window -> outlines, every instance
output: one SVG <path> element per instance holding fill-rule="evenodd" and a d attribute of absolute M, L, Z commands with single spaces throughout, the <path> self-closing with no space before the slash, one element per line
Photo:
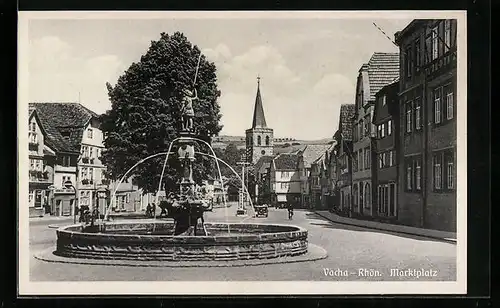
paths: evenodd
<path fill-rule="evenodd" d="M 444 49 L 446 53 L 450 48 L 451 44 L 451 20 L 445 20 L 444 26 L 445 24 L 444 39 Z"/>
<path fill-rule="evenodd" d="M 288 187 L 288 183 L 281 183 L 281 189 L 287 189 Z M 314 178 L 313 180 L 313 186 L 315 183 Z"/>
<path fill-rule="evenodd" d="M 425 43 L 425 47 L 424 54 L 425 52 L 425 57 L 424 59 L 425 63 L 429 63 L 431 60 L 432 43 L 432 39 L 431 35 L 430 35 L 426 37 Z"/>
<path fill-rule="evenodd" d="M 449 190 L 453 190 L 455 187 L 454 183 L 455 181 L 454 159 L 454 156 L 452 151 L 448 151 L 445 155 L 446 163 L 446 188 Z"/>
<path fill-rule="evenodd" d="M 261 144 L 261 136 L 258 136 L 257 139 L 257 145 L 260 146 Z"/>
<path fill-rule="evenodd" d="M 371 165 L 370 152 L 370 148 L 368 147 L 364 149 L 365 161 L 365 169 L 370 169 Z"/>
<path fill-rule="evenodd" d="M 411 45 L 407 47 L 405 53 L 405 66 L 406 74 L 407 78 L 410 78 L 412 74 L 412 54 Z"/>
<path fill-rule="evenodd" d="M 359 125 L 359 136 L 361 140 L 364 136 L 363 131 L 364 125 L 363 120 L 360 120 Z"/>
<path fill-rule="evenodd" d="M 412 131 L 412 103 L 411 101 L 406 104 L 406 131 L 407 133 L 411 133 Z"/>
<path fill-rule="evenodd" d="M 440 87 L 434 90 L 434 120 L 435 124 L 437 124 L 441 123 L 441 96 L 442 88 Z"/>
<path fill-rule="evenodd" d="M 359 170 L 363 170 L 364 168 L 364 163 L 363 159 L 362 150 L 359 150 L 358 153 L 359 169 Z"/>
<path fill-rule="evenodd" d="M 33 203 L 34 197 L 34 191 L 32 190 L 30 191 L 29 192 L 29 198 L 28 200 L 30 205 L 34 204 Z"/>
<path fill-rule="evenodd" d="M 385 123 L 384 123 L 382 124 L 381 125 L 381 130 L 380 128 L 381 138 L 383 138 L 385 137 Z"/>
<path fill-rule="evenodd" d="M 439 153 L 434 155 L 434 159 L 433 170 L 434 172 L 433 177 L 434 185 L 434 189 L 438 190 L 442 189 L 442 157 L 441 153 Z"/>
<path fill-rule="evenodd" d="M 382 98 L 382 106 L 385 106 L 386 104 L 386 95 L 383 95 Z"/>
<path fill-rule="evenodd" d="M 389 120 L 387 123 L 387 136 L 390 136 L 392 133 L 392 120 Z"/>
<path fill-rule="evenodd" d="M 358 171 L 358 159 L 357 154 L 354 158 L 353 156 L 353 171 L 356 172 Z"/>
<path fill-rule="evenodd" d="M 88 139 L 93 139 L 93 130 L 92 128 L 88 128 L 87 131 L 87 135 Z"/>
<path fill-rule="evenodd" d="M 69 167 L 71 162 L 71 157 L 69 156 L 62 156 L 62 166 L 67 167 Z"/>
<path fill-rule="evenodd" d="M 365 204 L 365 208 L 370 208 L 371 202 L 371 193 L 370 184 L 368 183 L 366 183 L 365 188 L 365 195 L 364 200 Z"/>
<path fill-rule="evenodd" d="M 389 151 L 389 166 L 393 166 L 395 165 L 394 162 L 393 151 Z"/>
<path fill-rule="evenodd" d="M 378 138 L 382 138 L 382 125 L 378 125 L 377 127 L 378 131 Z"/>
<path fill-rule="evenodd" d="M 93 168 L 89 168 L 89 180 L 92 181 L 93 181 L 94 175 L 94 170 Z"/>
<path fill-rule="evenodd" d="M 384 164 L 383 155 L 385 153 L 379 153 L 378 156 L 379 163 L 379 167 L 380 169 L 384 168 Z"/>
<path fill-rule="evenodd" d="M 447 120 L 449 120 L 453 119 L 454 113 L 454 93 L 453 93 L 450 88 L 447 92 L 448 92 L 446 95 L 446 116 Z"/>
<path fill-rule="evenodd" d="M 29 131 L 34 132 L 36 132 L 36 122 L 31 122 L 30 125 Z"/>
<path fill-rule="evenodd" d="M 267 135 L 265 139 L 266 139 L 265 143 L 266 141 L 266 146 L 269 146 L 270 144 L 270 137 L 268 136 Z"/>
<path fill-rule="evenodd" d="M 416 130 L 420 130 L 421 128 L 421 99 L 419 96 L 415 101 L 415 128 Z"/>
<path fill-rule="evenodd" d="M 30 159 L 30 170 L 35 170 L 35 160 L 34 159 Z"/>
<path fill-rule="evenodd" d="M 416 160 L 415 163 L 415 186 L 416 190 L 421 190 L 421 164 L 420 160 Z"/>
<path fill-rule="evenodd" d="M 411 163 L 408 163 L 406 169 L 406 189 L 409 191 L 413 190 L 412 189 L 412 179 L 413 177 L 412 170 L 413 172 L 412 168 Z"/>
<path fill-rule="evenodd" d="M 94 156 L 94 148 L 93 147 L 89 147 L 89 158 L 93 158 Z"/>
<path fill-rule="evenodd" d="M 439 36 L 438 29 L 438 25 L 431 30 L 432 32 L 431 36 L 432 38 L 432 60 L 434 60 L 438 58 L 438 45 L 439 41 L 438 34 Z"/>
<path fill-rule="evenodd" d="M 421 52 L 420 39 L 417 39 L 415 42 L 415 65 L 417 69 L 421 66 Z"/>

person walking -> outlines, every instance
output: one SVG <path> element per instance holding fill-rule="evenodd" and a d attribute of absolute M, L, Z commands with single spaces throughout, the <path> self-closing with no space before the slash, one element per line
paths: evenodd
<path fill-rule="evenodd" d="M 293 214 L 293 205 L 290 203 L 287 204 L 287 205 L 289 220 L 291 220 L 293 216 L 294 212 Z"/>

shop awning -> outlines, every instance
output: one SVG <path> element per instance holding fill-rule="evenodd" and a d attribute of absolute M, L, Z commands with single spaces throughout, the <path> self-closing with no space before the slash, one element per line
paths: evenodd
<path fill-rule="evenodd" d="M 287 200 L 286 195 L 277 195 L 277 201 L 280 202 L 286 202 Z"/>

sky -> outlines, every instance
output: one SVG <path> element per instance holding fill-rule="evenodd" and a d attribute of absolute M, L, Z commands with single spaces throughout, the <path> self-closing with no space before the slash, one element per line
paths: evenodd
<path fill-rule="evenodd" d="M 274 137 L 289 137 L 297 139 L 314 140 L 331 137 L 338 127 L 340 104 L 354 103 L 356 78 L 361 65 L 367 62 L 374 52 L 398 52 L 397 47 L 372 24 L 376 23 L 390 37 L 410 23 L 412 19 L 342 19 L 308 18 L 268 19 L 245 18 L 235 19 L 164 18 L 160 19 L 31 19 L 28 25 L 29 51 L 29 101 L 79 102 L 98 113 L 103 113 L 110 107 L 105 84 L 109 82 L 114 85 L 119 77 L 133 62 L 137 62 L 150 46 L 152 40 L 159 40 L 161 32 L 172 33 L 176 31 L 183 32 L 191 42 L 199 47 L 208 59 L 216 64 L 222 117 L 221 123 L 224 127 L 220 135 L 244 135 L 245 130 L 251 127 L 257 84 L 257 76 L 261 76 L 260 87 L 267 124 L 274 129 Z"/>

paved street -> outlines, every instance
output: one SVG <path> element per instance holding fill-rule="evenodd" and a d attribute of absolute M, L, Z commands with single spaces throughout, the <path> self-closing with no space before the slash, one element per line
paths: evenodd
<path fill-rule="evenodd" d="M 320 246 L 328 251 L 328 257 L 322 260 L 309 262 L 242 267 L 186 268 L 158 268 L 88 265 L 49 263 L 30 258 L 30 273 L 32 281 L 125 281 L 130 280 L 141 281 L 196 280 L 226 280 L 241 281 L 262 280 L 266 281 L 295 280 L 323 281 L 354 280 L 390 281 L 395 280 L 456 280 L 456 245 L 429 239 L 337 224 L 330 222 L 307 210 L 296 210 L 292 221 L 288 221 L 286 210 L 270 209 L 269 218 L 246 218 L 247 222 L 282 223 L 298 225 L 306 228 L 309 232 L 309 242 Z M 64 220 L 38 220 L 30 222 L 30 248 L 32 254 L 55 246 L 55 229 L 48 229 L 48 225 L 72 223 L 72 219 Z M 220 209 L 207 215 L 206 221 L 239 221 L 243 219 L 235 217 L 236 208 L 232 207 L 226 210 Z M 406 270 L 404 269 L 426 270 L 436 277 L 406 277 L 390 276 L 391 269 Z M 378 272 L 381 275 L 367 276 Z M 360 271 L 366 274 L 360 276 Z"/>

